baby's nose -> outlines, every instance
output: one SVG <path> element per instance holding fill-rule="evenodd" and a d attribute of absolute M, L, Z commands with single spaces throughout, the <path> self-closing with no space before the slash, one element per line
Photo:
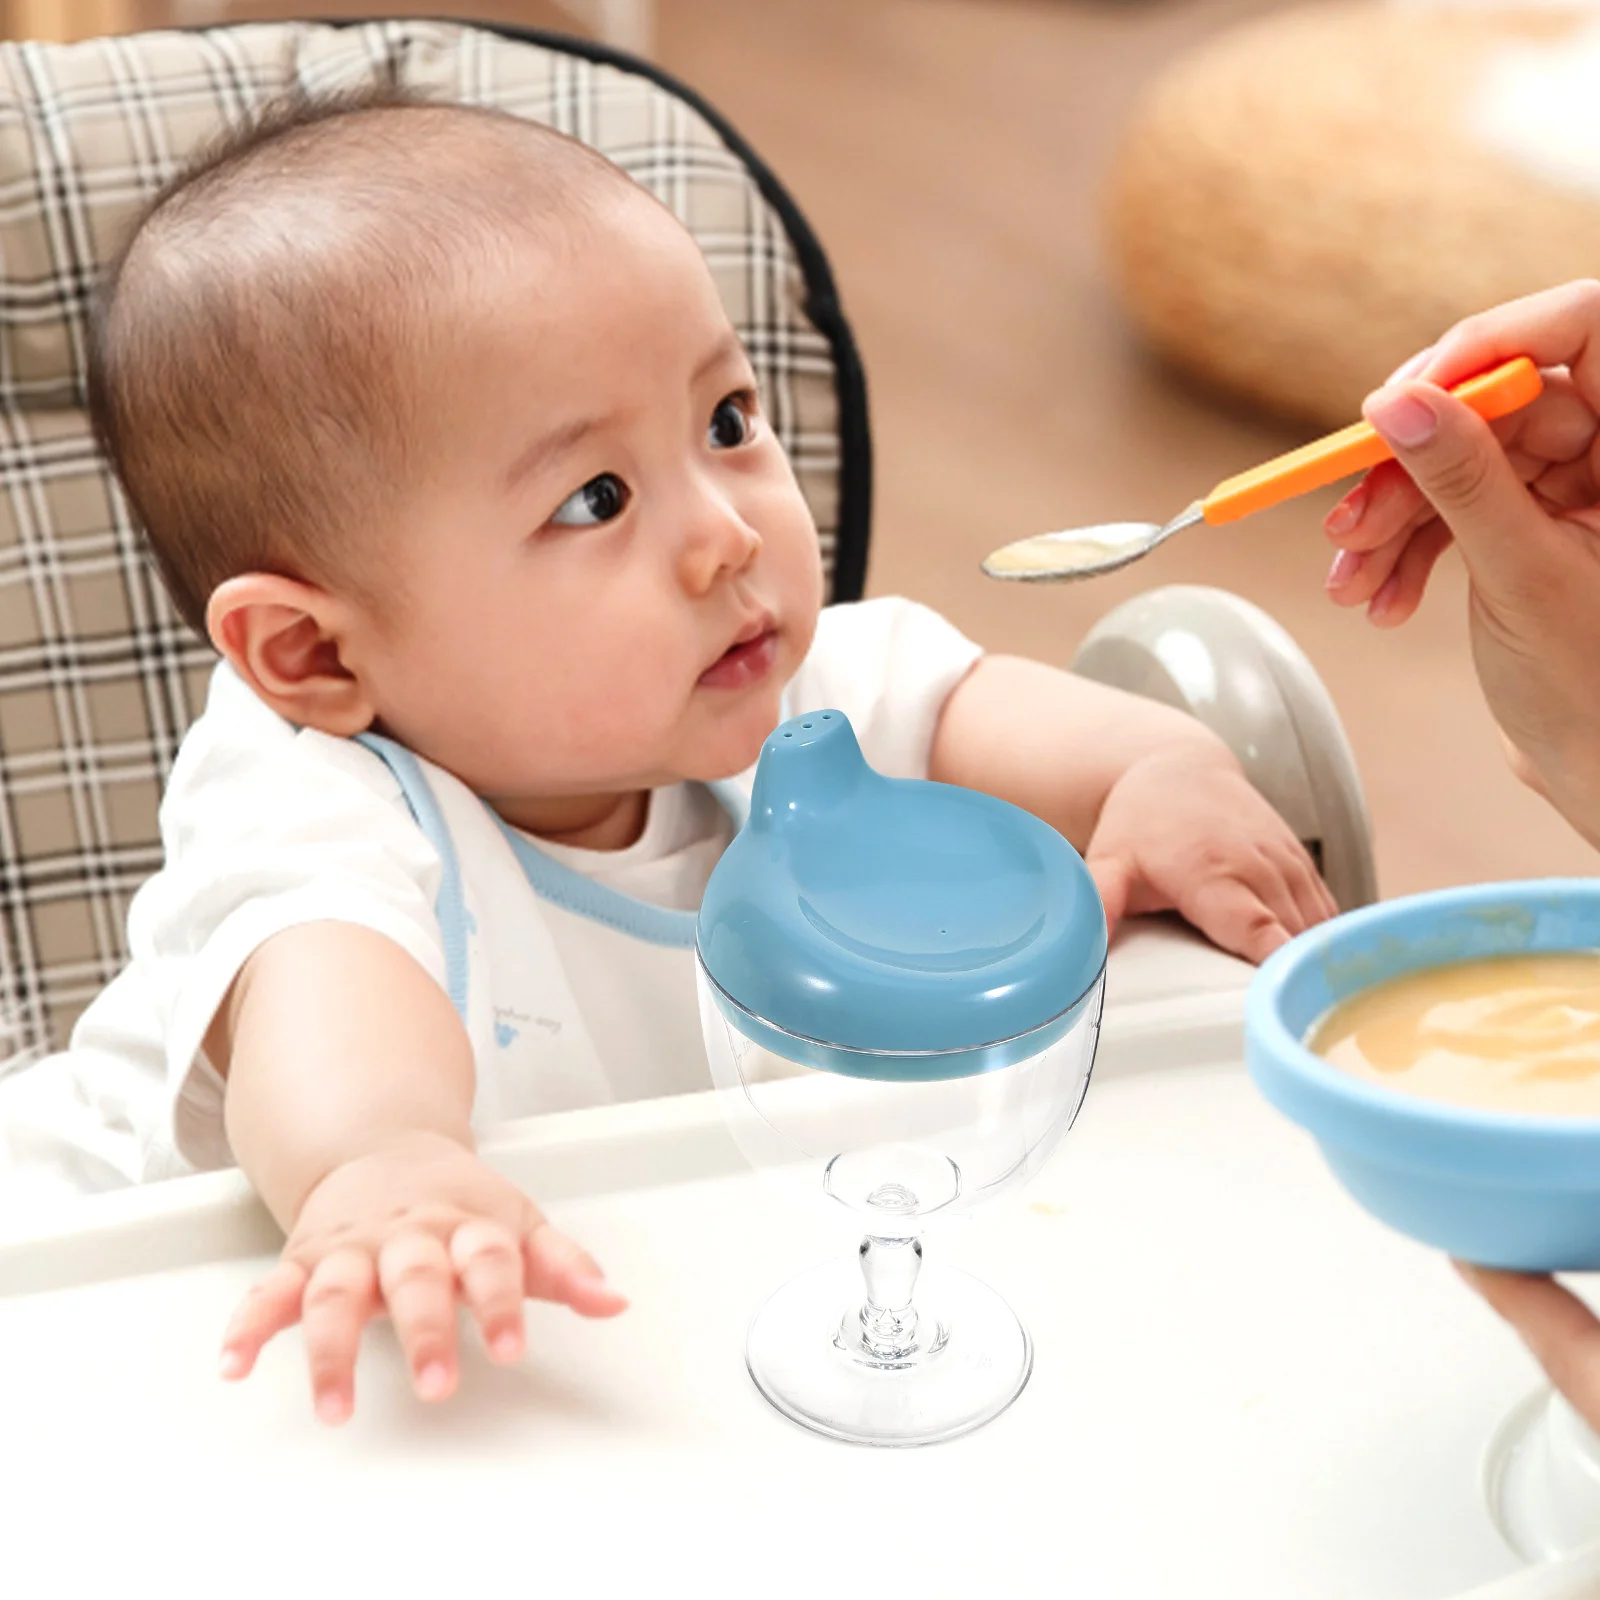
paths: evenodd
<path fill-rule="evenodd" d="M 762 548 L 759 534 L 731 503 L 720 495 L 707 494 L 699 501 L 686 525 L 679 556 L 679 575 L 684 587 L 692 593 L 705 592 L 723 575 L 743 570 Z"/>

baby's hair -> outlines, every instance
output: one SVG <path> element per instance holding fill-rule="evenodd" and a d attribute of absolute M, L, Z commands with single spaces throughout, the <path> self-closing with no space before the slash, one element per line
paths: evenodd
<path fill-rule="evenodd" d="M 229 577 L 256 570 L 372 591 L 350 554 L 355 532 L 379 522 L 418 445 L 416 406 L 438 347 L 433 325 L 442 290 L 531 237 L 555 246 L 612 186 L 632 183 L 598 153 L 537 123 L 494 110 L 439 104 L 384 87 L 367 93 L 281 101 L 219 139 L 160 192 L 106 273 L 91 316 L 87 393 L 96 436 L 125 490 L 177 610 L 202 636 L 209 597 Z"/>

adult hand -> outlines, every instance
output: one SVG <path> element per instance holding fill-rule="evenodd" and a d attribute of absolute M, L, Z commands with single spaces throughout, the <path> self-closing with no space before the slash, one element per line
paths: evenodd
<path fill-rule="evenodd" d="M 1460 323 L 1366 401 L 1366 415 L 1395 451 L 1396 460 L 1376 468 L 1328 515 L 1327 531 L 1341 548 L 1328 577 L 1329 594 L 1341 606 L 1367 605 L 1370 619 L 1383 627 L 1401 623 L 1415 611 L 1437 558 L 1452 541 L 1459 545 L 1470 579 L 1470 624 L 1474 662 L 1490 709 L 1512 748 L 1517 774 L 1541 791 L 1582 835 L 1600 845 L 1600 282 L 1587 280 L 1518 300 Z M 1443 389 L 1516 355 L 1528 355 L 1546 370 L 1546 392 L 1528 408 L 1490 425 Z"/>
<path fill-rule="evenodd" d="M 1583 1302 L 1551 1278 L 1477 1268 L 1457 1263 L 1458 1272 L 1516 1330 L 1556 1387 L 1591 1427 L 1600 1432 L 1600 1322 Z"/>

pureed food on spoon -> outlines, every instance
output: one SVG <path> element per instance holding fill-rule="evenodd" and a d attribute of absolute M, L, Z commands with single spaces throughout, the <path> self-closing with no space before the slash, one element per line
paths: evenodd
<path fill-rule="evenodd" d="M 1333 1065 L 1363 1079 L 1434 1100 L 1466 1106 L 1532 1114 L 1600 1117 L 1600 950 L 1489 958 L 1420 971 L 1375 985 L 1336 1006 L 1309 1032 L 1308 1047 Z"/>

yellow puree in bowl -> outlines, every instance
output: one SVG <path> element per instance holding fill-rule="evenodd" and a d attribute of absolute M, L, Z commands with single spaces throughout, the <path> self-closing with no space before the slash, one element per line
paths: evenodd
<path fill-rule="evenodd" d="M 1421 971 L 1373 986 L 1335 1007 L 1310 1033 L 1308 1048 L 1354 1076 L 1428 1098 L 1466 1106 L 1538 1114 L 1600 1116 L 1600 951 L 1490 958 Z"/>

